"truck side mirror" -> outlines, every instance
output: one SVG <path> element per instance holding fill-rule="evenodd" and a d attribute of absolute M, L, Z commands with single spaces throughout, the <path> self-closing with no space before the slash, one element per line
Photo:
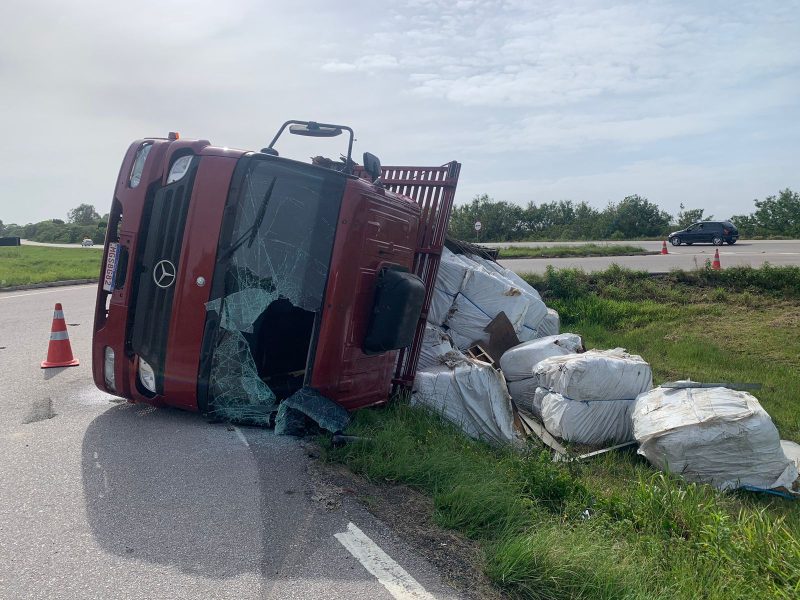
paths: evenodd
<path fill-rule="evenodd" d="M 366 152 L 363 155 L 364 171 L 370 175 L 371 180 L 373 183 L 378 181 L 381 175 L 381 166 L 380 159 L 372 153 Z"/>
<path fill-rule="evenodd" d="M 327 138 L 332 137 L 336 137 L 342 133 L 342 128 L 334 125 L 322 125 L 316 122 L 311 121 L 301 124 L 294 124 L 290 125 L 289 131 L 291 134 L 311 137 L 323 137 Z"/>

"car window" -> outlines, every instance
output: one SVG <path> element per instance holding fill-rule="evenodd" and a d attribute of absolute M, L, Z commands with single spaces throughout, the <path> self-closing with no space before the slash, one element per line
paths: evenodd
<path fill-rule="evenodd" d="M 691 225 L 685 229 L 687 230 L 685 231 L 693 231 L 695 229 L 695 225 Z"/>

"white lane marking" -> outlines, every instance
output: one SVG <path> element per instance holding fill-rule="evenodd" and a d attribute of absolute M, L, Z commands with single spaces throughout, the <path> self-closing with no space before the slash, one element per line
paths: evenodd
<path fill-rule="evenodd" d="M 237 435 L 242 442 L 246 447 L 249 447 L 249 444 L 247 440 L 242 432 L 238 427 L 234 427 L 234 430 Z"/>
<path fill-rule="evenodd" d="M 6 293 L 0 293 L 0 300 L 35 295 L 53 293 L 68 291 L 74 291 L 89 288 L 89 287 L 96 288 L 97 284 L 83 284 L 85 285 L 67 286 L 60 286 L 43 291 L 35 291 L 27 293 L 7 295 Z"/>
<path fill-rule="evenodd" d="M 389 592 L 393 597 L 399 600 L 436 600 L 414 578 L 390 557 L 376 544 L 354 524 L 350 521 L 346 532 L 333 535 Z"/>

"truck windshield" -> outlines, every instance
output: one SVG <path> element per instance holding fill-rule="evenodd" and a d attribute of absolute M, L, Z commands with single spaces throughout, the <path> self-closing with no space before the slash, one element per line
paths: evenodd
<path fill-rule="evenodd" d="M 231 197 L 222 230 L 218 255 L 221 259 L 216 269 L 212 300 L 206 307 L 218 316 L 209 380 L 209 409 L 225 419 L 267 423 L 278 402 L 301 387 L 306 377 L 316 326 L 324 297 L 339 210 L 346 178 L 338 173 L 297 163 L 245 158 L 246 164 L 234 178 Z"/>

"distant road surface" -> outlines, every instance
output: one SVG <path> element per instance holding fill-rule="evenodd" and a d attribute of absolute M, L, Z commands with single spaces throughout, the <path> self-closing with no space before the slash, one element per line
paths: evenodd
<path fill-rule="evenodd" d="M 41 246 L 48 247 L 75 248 L 80 248 L 84 247 L 79 243 L 75 244 L 51 243 L 45 243 L 37 242 L 25 239 L 21 239 L 21 245 Z M 99 244 L 95 244 L 89 248 L 103 248 L 103 243 Z"/>
<path fill-rule="evenodd" d="M 630 269 L 643 270 L 656 273 L 679 269 L 689 270 L 704 266 L 706 259 L 713 259 L 715 249 L 719 249 L 722 267 L 749 265 L 757 267 L 767 263 L 775 266 L 800 265 L 800 240 L 776 241 L 753 241 L 743 240 L 732 246 L 726 245 L 718 247 L 708 244 L 674 247 L 667 243 L 669 255 L 598 257 L 542 259 L 506 259 L 498 261 L 504 266 L 518 273 L 527 272 L 543 273 L 548 265 L 552 265 L 556 268 L 580 268 L 586 271 L 595 271 L 604 270 L 614 264 Z M 508 242 L 504 243 L 485 243 L 484 245 L 495 247 L 534 247 L 564 245 L 578 246 L 589 242 Z M 627 242 L 594 242 L 592 243 L 613 245 L 626 244 L 643 247 L 647 250 L 661 250 L 662 241 Z"/>

